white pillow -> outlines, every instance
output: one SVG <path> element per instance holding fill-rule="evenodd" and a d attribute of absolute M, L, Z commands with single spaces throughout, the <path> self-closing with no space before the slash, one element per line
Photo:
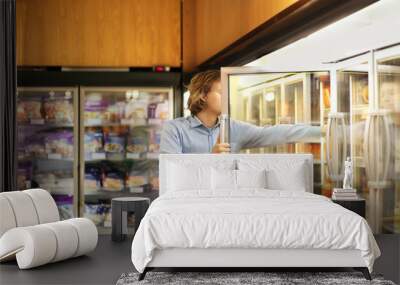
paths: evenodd
<path fill-rule="evenodd" d="M 237 179 L 237 187 L 240 188 L 267 188 L 267 181 L 266 170 L 264 169 L 262 170 L 238 170 L 236 171 Z"/>
<path fill-rule="evenodd" d="M 236 190 L 236 170 L 230 169 L 226 169 L 214 168 L 213 166 L 212 171 L 212 189 L 215 190 L 230 190 L 228 191 Z"/>
<path fill-rule="evenodd" d="M 168 170 L 167 187 L 168 191 L 182 191 L 198 189 L 211 189 L 211 172 L 210 167 L 204 167 L 195 165 L 172 163 L 172 162 L 168 164 Z"/>
<path fill-rule="evenodd" d="M 278 167 L 267 169 L 267 189 L 278 190 L 301 191 L 305 192 L 307 184 L 306 178 L 305 165 L 304 160 L 300 163 L 295 163 L 290 166 L 290 168 L 279 169 Z"/>
<path fill-rule="evenodd" d="M 244 159 L 238 161 L 238 166 L 239 170 L 255 171 L 266 170 L 267 189 L 276 190 L 301 191 L 306 191 L 307 186 L 308 184 L 307 179 L 306 166 L 306 162 L 302 160 L 282 159 L 278 159 L 275 161 L 259 159 L 246 160 Z"/>

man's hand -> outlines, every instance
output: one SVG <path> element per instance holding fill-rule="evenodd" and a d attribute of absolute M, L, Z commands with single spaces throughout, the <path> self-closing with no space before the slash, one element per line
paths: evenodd
<path fill-rule="evenodd" d="M 220 138 L 218 137 L 217 141 L 212 150 L 212 153 L 230 153 L 230 145 L 227 143 L 220 143 Z"/>

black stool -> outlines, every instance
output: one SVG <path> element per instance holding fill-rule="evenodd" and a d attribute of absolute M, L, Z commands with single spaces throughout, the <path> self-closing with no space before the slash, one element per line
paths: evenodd
<path fill-rule="evenodd" d="M 125 239 L 128 232 L 127 219 L 128 213 L 134 212 L 135 216 L 135 230 L 137 230 L 139 226 L 141 220 L 144 216 L 150 204 L 150 199 L 142 197 L 121 197 L 117 198 L 113 198 L 111 207 L 112 215 L 112 241 L 122 241 Z"/>

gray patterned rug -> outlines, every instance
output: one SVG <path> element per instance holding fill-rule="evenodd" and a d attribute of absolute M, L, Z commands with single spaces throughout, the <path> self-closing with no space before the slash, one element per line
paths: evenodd
<path fill-rule="evenodd" d="M 148 272 L 144 280 L 138 282 L 138 273 L 134 273 L 122 274 L 116 285 L 134 285 L 138 284 L 142 285 L 149 284 L 165 285 L 163 284 L 180 285 L 193 284 L 234 285 L 256 284 L 291 285 L 303 284 L 354 285 L 363 284 L 396 285 L 391 281 L 385 280 L 379 275 L 372 275 L 373 281 L 366 280 L 361 273 L 357 272 Z"/>

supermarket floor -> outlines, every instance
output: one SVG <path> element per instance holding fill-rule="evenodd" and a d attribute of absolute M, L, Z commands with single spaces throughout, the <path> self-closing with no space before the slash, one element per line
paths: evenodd
<path fill-rule="evenodd" d="M 110 235 L 99 236 L 99 241 L 96 250 L 87 256 L 83 256 L 76 258 L 28 270 L 19 270 L 17 266 L 16 262 L 9 262 L 0 264 L 0 285 L 29 284 L 115 284 L 122 273 L 135 271 L 130 258 L 130 252 L 132 237 L 131 237 L 120 243 L 112 242 Z"/>

